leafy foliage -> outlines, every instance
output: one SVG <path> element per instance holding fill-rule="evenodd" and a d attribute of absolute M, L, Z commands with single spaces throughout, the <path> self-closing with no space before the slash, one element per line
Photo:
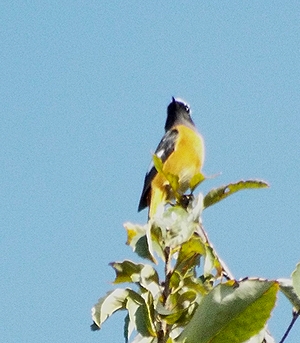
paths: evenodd
<path fill-rule="evenodd" d="M 278 288 L 278 282 L 272 281 L 254 279 L 252 280 L 246 280 L 238 282 L 234 281 L 229 281 L 218 285 L 208 294 L 203 298 L 198 308 L 193 317 L 180 336 L 177 342 L 184 341 L 194 343 L 199 343 L 212 342 L 216 343 L 225 342 L 243 342 L 260 332 L 265 325 L 266 321 L 270 316 L 271 311 L 275 305 L 276 295 Z M 205 328 L 205 330 L 199 330 L 199 327 Z"/>
<path fill-rule="evenodd" d="M 257 180 L 241 181 L 214 189 L 205 196 L 199 195 L 195 197 L 190 195 L 185 198 L 177 192 L 178 180 L 172 175 L 165 175 L 175 194 L 176 202 L 171 206 L 167 206 L 162 214 L 156 216 L 145 225 L 127 223 L 123 224 L 127 232 L 127 243 L 140 258 L 144 259 L 146 263 L 137 263 L 127 260 L 110 263 L 116 274 L 114 283 L 119 285 L 125 283 L 130 286 L 113 290 L 99 300 L 92 310 L 93 330 L 100 329 L 103 323 L 116 311 L 127 311 L 124 324 L 125 343 L 134 335 L 133 343 L 204 343 L 247 342 L 251 343 L 274 342 L 267 330 L 267 322 L 275 305 L 278 288 L 289 298 L 296 310 L 300 310 L 300 265 L 294 272 L 291 280 L 274 280 L 252 279 L 235 280 L 212 246 L 202 225 L 201 216 L 203 210 L 240 190 L 268 187 L 267 183 Z M 190 184 L 191 191 L 206 178 L 200 173 Z M 152 160 L 158 172 L 163 172 L 160 158 Z M 156 269 L 153 264 L 163 265 L 164 268 Z"/>
<path fill-rule="evenodd" d="M 292 276 L 292 281 L 293 287 L 295 290 L 296 295 L 297 293 L 298 298 L 300 298 L 300 263 L 298 263 L 296 267 L 295 271 L 293 271 Z M 297 309 L 300 310 L 300 307 Z"/>
<path fill-rule="evenodd" d="M 236 192 L 245 189 L 261 188 L 265 188 L 269 187 L 267 183 L 263 181 L 259 180 L 251 180 L 245 181 L 243 180 L 236 183 L 232 183 L 228 185 L 217 188 L 212 190 L 205 196 L 204 201 L 204 207 L 206 208 L 222 200 Z"/>
<path fill-rule="evenodd" d="M 293 272 L 291 276 L 291 279 L 279 279 L 280 288 L 281 290 L 289 300 L 293 306 L 296 312 L 300 312 L 300 263 L 298 263 L 295 270 Z"/>

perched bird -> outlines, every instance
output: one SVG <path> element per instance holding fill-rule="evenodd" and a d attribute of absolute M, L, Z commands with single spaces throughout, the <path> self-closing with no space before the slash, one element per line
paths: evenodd
<path fill-rule="evenodd" d="M 174 193 L 166 176 L 171 174 L 178 178 L 178 186 L 176 191 L 182 195 L 190 187 L 190 183 L 193 178 L 200 173 L 204 160 L 204 145 L 202 137 L 198 132 L 191 118 L 191 112 L 189 106 L 181 100 L 173 98 L 167 109 L 167 118 L 165 126 L 165 133 L 156 150 L 155 155 L 162 160 L 162 169 L 159 173 L 152 162 L 148 172 L 145 177 L 144 184 L 138 208 L 138 212 L 149 206 L 149 218 L 153 217 L 161 205 L 164 205 L 175 197 Z"/>

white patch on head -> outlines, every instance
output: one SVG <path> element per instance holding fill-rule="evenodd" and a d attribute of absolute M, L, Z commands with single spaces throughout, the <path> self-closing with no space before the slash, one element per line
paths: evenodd
<path fill-rule="evenodd" d="M 176 102 L 182 103 L 184 106 L 188 108 L 189 112 L 191 112 L 190 105 L 184 100 L 180 98 L 174 98 Z"/>
<path fill-rule="evenodd" d="M 174 96 L 175 101 L 177 102 L 184 103 L 182 104 L 188 105 L 186 101 L 181 98 L 175 98 Z"/>

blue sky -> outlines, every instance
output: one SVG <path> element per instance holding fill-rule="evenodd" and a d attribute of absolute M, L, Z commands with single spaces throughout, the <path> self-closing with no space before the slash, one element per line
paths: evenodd
<path fill-rule="evenodd" d="M 114 274 L 107 263 L 135 257 L 125 244 L 126 236 L 122 224 L 127 221 L 145 223 L 148 212 L 136 213 L 145 174 L 153 152 L 162 136 L 167 106 L 173 96 L 181 97 L 191 105 L 194 121 L 205 139 L 206 153 L 204 172 L 208 175 L 222 173 L 219 177 L 205 182 L 199 191 L 205 192 L 214 187 L 242 179 L 259 178 L 270 182 L 271 189 L 241 192 L 206 210 L 203 215 L 204 225 L 215 248 L 237 278 L 248 276 L 270 278 L 289 277 L 300 257 L 299 171 L 300 167 L 300 91 L 300 1 L 224 1 L 203 3 L 199 1 L 106 2 L 101 1 L 17 1 L 1 2 L 0 9 L 1 64 L 0 93 L 0 203 L 0 267 L 1 341 L 9 343 L 22 342 L 121 342 L 123 332 L 123 313 L 111 318 L 96 334 L 90 331 L 90 310 L 94 303 L 110 289 Z M 270 323 L 270 330 L 278 342 L 290 320 L 291 306 L 281 295 Z M 298 321 L 287 343 L 298 343 L 300 324 Z"/>

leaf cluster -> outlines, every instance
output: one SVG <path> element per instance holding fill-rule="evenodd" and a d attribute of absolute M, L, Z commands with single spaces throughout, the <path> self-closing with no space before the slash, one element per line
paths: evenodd
<path fill-rule="evenodd" d="M 297 313 L 300 309 L 300 264 L 296 268 L 291 280 L 270 280 L 246 278 L 242 280 L 235 280 L 228 269 L 219 258 L 202 226 L 201 215 L 204 209 L 243 189 L 268 187 L 264 181 L 251 180 L 234 183 L 211 190 L 208 194 L 188 197 L 188 201 L 184 203 L 178 193 L 175 204 L 166 208 L 164 212 L 150 220 L 144 225 L 124 223 L 127 234 L 127 243 L 145 263 L 138 263 L 128 260 L 110 263 L 116 274 L 115 285 L 126 284 L 123 288 L 116 288 L 101 298 L 92 310 L 93 330 L 100 329 L 103 323 L 116 311 L 125 310 L 124 333 L 125 343 L 133 336 L 133 343 L 196 343 L 251 342 L 275 342 L 267 330 L 267 322 L 275 305 L 278 289 L 282 291 L 292 303 Z M 190 186 L 192 190 L 205 178 L 200 173 Z M 174 187 L 176 193 L 176 181 L 173 176 L 167 175 Z M 159 171 L 159 161 L 154 161 Z"/>

